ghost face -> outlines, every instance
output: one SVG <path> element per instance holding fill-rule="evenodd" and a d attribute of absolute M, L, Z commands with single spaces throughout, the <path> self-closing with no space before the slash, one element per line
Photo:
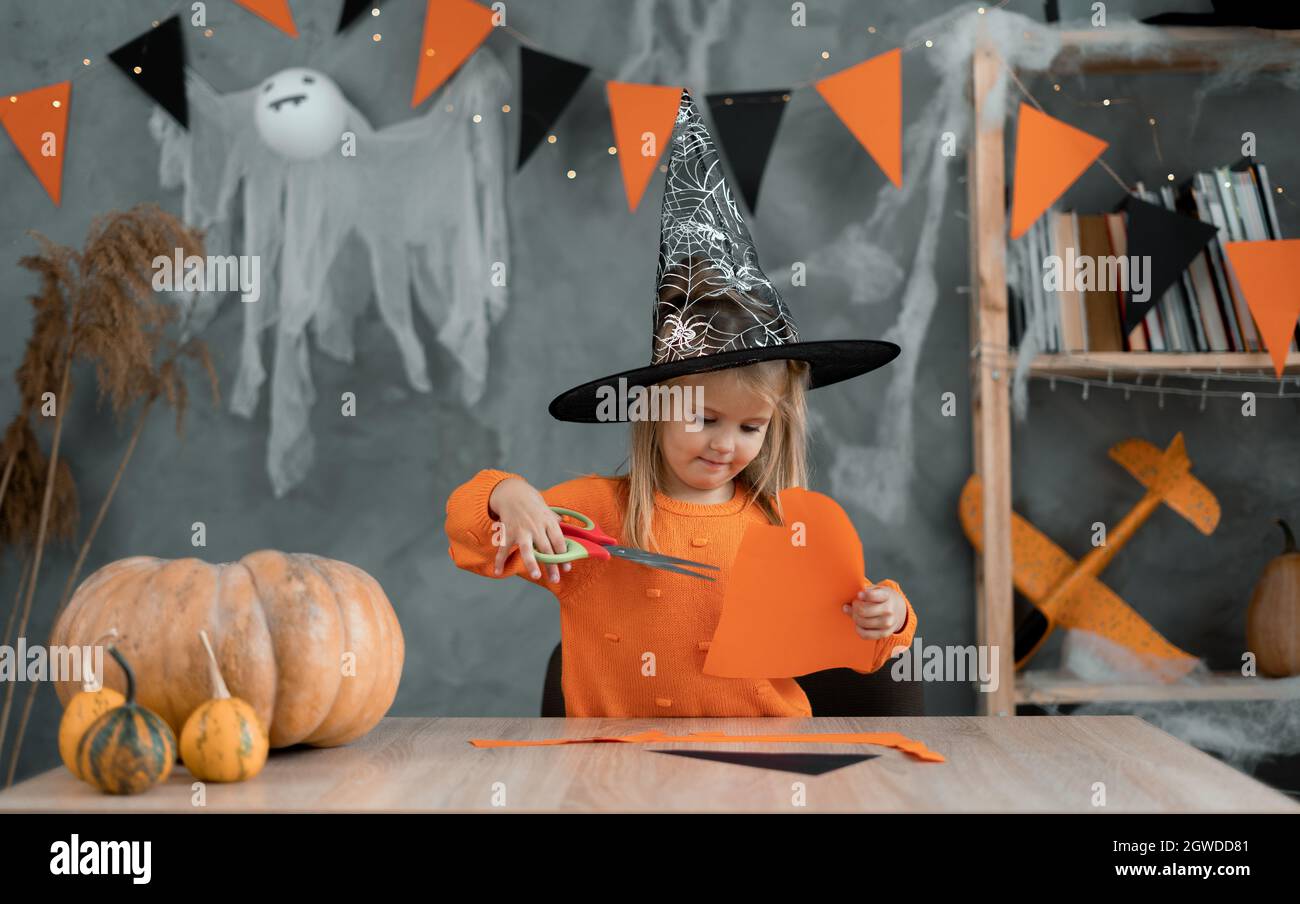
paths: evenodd
<path fill-rule="evenodd" d="M 293 160 L 316 159 L 338 145 L 345 125 L 346 105 L 340 90 L 327 75 L 305 68 L 290 68 L 277 73 L 259 85 L 256 101 L 255 123 L 262 140 L 280 155 Z"/>

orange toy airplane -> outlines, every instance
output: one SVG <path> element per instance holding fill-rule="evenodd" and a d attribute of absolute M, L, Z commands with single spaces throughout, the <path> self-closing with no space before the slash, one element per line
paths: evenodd
<path fill-rule="evenodd" d="M 1020 670 L 1042 646 L 1056 625 L 1095 632 L 1131 650 L 1152 665 L 1155 673 L 1172 683 L 1196 666 L 1198 659 L 1172 645 L 1122 599 L 1097 579 L 1098 575 L 1162 501 L 1208 536 L 1216 529 L 1221 509 L 1212 493 L 1192 475 L 1181 432 L 1163 452 L 1141 439 L 1129 439 L 1113 446 L 1108 454 L 1147 488 L 1146 493 L 1109 534 L 1106 545 L 1094 548 L 1077 565 L 1073 558 L 1024 519 L 1012 511 L 1012 555 L 1015 587 L 1035 605 L 1047 623 L 1040 637 L 1017 638 L 1016 667 Z M 983 549 L 982 488 L 978 475 L 972 475 L 962 490 L 958 515 L 968 538 L 977 551 Z"/>

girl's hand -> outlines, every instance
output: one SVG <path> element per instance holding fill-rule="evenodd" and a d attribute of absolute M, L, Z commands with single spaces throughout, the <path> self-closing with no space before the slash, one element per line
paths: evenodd
<path fill-rule="evenodd" d="M 506 560 L 514 547 L 518 547 L 525 570 L 535 579 L 541 578 L 540 564 L 534 556 L 534 546 L 543 553 L 561 553 L 566 547 L 567 540 L 562 533 L 560 517 L 550 509 L 538 490 L 521 478 L 508 478 L 497 484 L 489 498 L 490 513 L 498 524 L 494 524 L 493 543 L 499 545 L 494 566 L 495 574 L 501 574 Z M 550 581 L 554 583 L 560 581 L 560 566 L 555 564 L 546 565 Z M 570 563 L 563 563 L 563 571 L 570 571 Z"/>
<path fill-rule="evenodd" d="M 896 633 L 906 619 L 906 604 L 901 595 L 892 588 L 866 581 L 867 587 L 860 591 L 852 603 L 842 606 L 845 613 L 851 612 L 857 633 L 862 639 L 881 639 Z"/>

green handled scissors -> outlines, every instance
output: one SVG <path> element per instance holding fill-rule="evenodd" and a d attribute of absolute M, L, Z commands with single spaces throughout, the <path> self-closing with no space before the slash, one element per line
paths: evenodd
<path fill-rule="evenodd" d="M 617 545 L 616 539 L 606 533 L 588 516 L 580 512 L 557 506 L 549 506 L 553 511 L 562 516 L 567 515 L 583 523 L 580 527 L 561 520 L 561 529 L 566 538 L 566 549 L 559 553 L 544 553 L 534 547 L 534 555 L 537 561 L 548 564 L 558 564 L 586 558 L 605 560 L 617 557 L 651 567 L 670 571 L 712 581 L 713 577 L 695 572 L 681 566 L 717 570 L 719 566 L 696 562 L 690 560 L 657 554 L 644 550 Z"/>

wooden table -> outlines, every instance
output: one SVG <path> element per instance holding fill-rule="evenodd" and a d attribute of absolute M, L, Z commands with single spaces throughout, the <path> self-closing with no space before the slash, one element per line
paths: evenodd
<path fill-rule="evenodd" d="M 1133 716 L 970 717 L 746 719 L 385 718 L 370 734 L 348 746 L 333 749 L 295 748 L 273 752 L 263 772 L 251 782 L 207 785 L 205 808 L 192 805 L 191 776 L 179 763 L 166 784 L 131 798 L 102 795 L 60 767 L 0 792 L 0 811 L 308 812 L 329 811 L 546 811 L 991 812 L 995 811 L 1076 812 L 1300 812 L 1299 803 Z M 745 733 L 897 731 L 946 756 L 947 763 L 920 762 L 895 749 L 868 745 L 704 743 L 650 744 L 598 743 L 516 748 L 474 748 L 468 738 L 541 738 L 628 734 L 653 728 L 676 735 L 700 730 Z M 652 753 L 657 749 L 865 752 L 879 757 L 816 776 Z M 1105 782 L 1105 807 L 1094 807 L 1095 782 Z M 493 795 L 504 789 L 506 806 L 493 807 Z M 794 805 L 801 782 L 805 806 Z"/>

